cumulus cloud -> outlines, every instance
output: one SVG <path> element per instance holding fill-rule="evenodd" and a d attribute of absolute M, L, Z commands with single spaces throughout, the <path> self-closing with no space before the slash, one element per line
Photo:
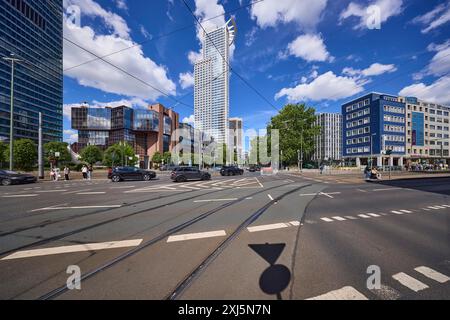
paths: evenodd
<path fill-rule="evenodd" d="M 182 89 L 185 89 L 194 86 L 194 77 L 192 73 L 188 72 L 186 73 L 180 73 L 179 76 L 179 82 L 181 86 Z"/>
<path fill-rule="evenodd" d="M 77 142 L 78 140 L 78 133 L 74 130 L 65 130 L 63 131 L 64 135 L 64 141 L 71 144 Z"/>
<path fill-rule="evenodd" d="M 193 115 L 188 116 L 190 117 L 185 117 L 182 121 L 182 123 L 191 124 L 189 125 L 194 125 L 195 121 L 195 116 Z"/>
<path fill-rule="evenodd" d="M 88 50 L 100 56 L 110 52 L 115 52 L 132 46 L 132 48 L 122 52 L 121 54 L 110 56 L 106 60 L 141 79 L 169 95 L 176 95 L 176 85 L 168 77 L 166 67 L 158 64 L 144 55 L 141 47 L 136 45 L 129 37 L 129 29 L 123 18 L 105 10 L 92 0 L 80 0 L 75 3 L 80 6 L 82 13 L 102 18 L 105 24 L 112 27 L 112 34 L 97 34 L 91 26 L 76 27 L 64 23 L 64 36 L 74 42 L 81 45 Z M 96 61 L 65 71 L 64 75 L 77 80 L 80 85 L 95 88 L 110 93 L 145 99 L 155 100 L 163 94 L 142 83 L 131 78 L 122 72 L 100 60 Z M 63 63 L 65 69 L 72 67 L 93 59 L 92 55 L 64 40 L 64 59 Z M 69 4 L 74 0 L 64 2 Z"/>
<path fill-rule="evenodd" d="M 436 53 L 431 60 L 427 66 L 421 71 L 413 75 L 414 80 L 420 80 L 426 76 L 433 76 L 437 77 L 442 76 L 450 72 L 450 39 L 445 42 L 440 44 L 431 43 L 426 49 L 431 52 L 436 52 Z"/>
<path fill-rule="evenodd" d="M 373 76 L 377 76 L 386 73 L 391 73 L 397 71 L 396 65 L 392 64 L 385 64 L 375 63 L 363 70 L 350 68 L 344 68 L 343 73 L 344 74 L 352 76 L 362 76 L 366 77 Z"/>
<path fill-rule="evenodd" d="M 128 6 L 127 5 L 126 0 L 115 0 L 116 6 L 120 9 L 124 10 L 128 10 Z"/>
<path fill-rule="evenodd" d="M 428 85 L 421 83 L 413 84 L 402 89 L 399 93 L 399 95 L 404 96 L 413 96 L 417 98 L 435 103 L 450 105 L 450 76 L 445 76 Z"/>
<path fill-rule="evenodd" d="M 363 5 L 353 2 L 351 2 L 345 10 L 341 12 L 340 16 L 340 20 L 341 24 L 345 19 L 352 17 L 356 17 L 360 20 L 354 27 L 354 29 L 363 29 L 367 27 L 367 22 L 370 18 L 372 14 L 369 9 L 369 6 Z M 387 21 L 391 17 L 399 15 L 403 12 L 403 0 L 377 0 L 373 2 L 370 5 L 379 7 L 381 13 L 380 22 L 383 23 Z"/>
<path fill-rule="evenodd" d="M 309 83 L 302 83 L 293 88 L 284 88 L 276 94 L 275 99 L 278 99 L 282 97 L 287 97 L 288 100 L 292 102 L 307 100 L 319 101 L 324 100 L 337 100 L 352 96 L 363 91 L 364 90 L 363 86 L 367 81 L 351 77 L 341 76 L 336 75 L 331 71 L 329 71 L 319 76 Z"/>
<path fill-rule="evenodd" d="M 325 45 L 321 36 L 313 34 L 306 34 L 298 37 L 292 42 L 288 46 L 288 50 L 289 54 L 299 58 L 301 58 L 309 62 L 314 61 L 332 61 L 333 59 L 330 55 Z"/>
<path fill-rule="evenodd" d="M 188 54 L 188 59 L 193 66 L 194 64 L 202 59 L 202 54 L 203 53 L 199 52 L 190 51 Z"/>
<path fill-rule="evenodd" d="M 423 24 L 424 28 L 420 31 L 425 34 L 449 22 L 450 20 L 450 1 L 445 2 L 447 3 L 442 3 L 437 6 L 432 10 L 423 15 L 417 17 L 412 21 L 415 23 Z"/>
<path fill-rule="evenodd" d="M 252 5 L 250 12 L 253 19 L 256 20 L 258 26 L 262 28 L 273 27 L 280 23 L 286 23 L 293 22 L 305 30 L 313 30 L 320 21 L 322 13 L 326 6 L 328 0 L 265 0 L 265 1 L 258 3 Z"/>

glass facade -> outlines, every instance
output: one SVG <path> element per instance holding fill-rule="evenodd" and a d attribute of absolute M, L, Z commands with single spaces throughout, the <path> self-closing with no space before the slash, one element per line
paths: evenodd
<path fill-rule="evenodd" d="M 159 115 L 157 112 L 150 110 L 134 110 L 134 130 L 139 131 L 159 131 Z"/>
<path fill-rule="evenodd" d="M 63 135 L 63 108 L 62 33 L 63 13 L 62 0 L 1 0 L 0 5 L 0 57 L 13 55 L 23 61 L 15 64 L 14 91 L 14 138 L 30 138 L 37 141 L 38 137 L 38 114 L 42 111 L 43 119 L 43 134 L 44 142 L 53 141 L 62 141 Z M 9 139 L 11 62 L 0 59 L 0 139 Z"/>

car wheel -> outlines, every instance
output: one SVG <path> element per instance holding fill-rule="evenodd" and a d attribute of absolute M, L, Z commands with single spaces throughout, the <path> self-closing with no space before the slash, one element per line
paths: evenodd
<path fill-rule="evenodd" d="M 121 180 L 120 176 L 114 176 L 111 178 L 112 182 L 116 183 L 121 181 Z"/>
<path fill-rule="evenodd" d="M 3 186 L 8 186 L 12 184 L 12 181 L 9 179 L 3 179 L 1 182 Z"/>
<path fill-rule="evenodd" d="M 151 180 L 151 176 L 149 175 L 144 175 L 143 177 L 144 181 L 150 181 Z"/>
<path fill-rule="evenodd" d="M 181 176 L 179 177 L 177 177 L 176 182 L 186 182 L 187 179 L 185 177 Z"/>

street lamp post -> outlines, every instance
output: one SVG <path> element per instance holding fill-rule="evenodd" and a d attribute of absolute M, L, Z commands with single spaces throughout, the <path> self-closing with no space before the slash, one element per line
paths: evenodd
<path fill-rule="evenodd" d="M 21 60 L 14 57 L 14 53 L 13 55 L 12 53 L 10 57 L 3 57 L 3 61 L 4 60 L 11 62 L 11 79 L 10 110 L 10 152 L 9 167 L 12 172 L 13 168 L 13 163 L 14 159 L 13 154 L 14 129 L 14 112 L 13 114 L 14 108 L 14 73 L 15 63 L 21 62 Z"/>
<path fill-rule="evenodd" d="M 374 167 L 373 166 L 373 137 L 376 136 L 376 133 L 373 133 L 371 136 L 371 149 L 370 164 L 370 168 Z"/>

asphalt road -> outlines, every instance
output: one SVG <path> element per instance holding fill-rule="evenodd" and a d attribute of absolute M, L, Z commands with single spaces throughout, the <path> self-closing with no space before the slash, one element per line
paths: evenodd
<path fill-rule="evenodd" d="M 215 177 L 210 181 L 175 184 L 166 175 L 150 182 L 126 182 L 115 184 L 108 181 L 76 181 L 0 187 L 0 299 L 331 299 L 450 299 L 450 178 L 411 179 L 377 183 L 347 182 L 329 177 L 304 177 L 293 174 L 280 174 L 272 176 L 248 173 L 238 177 Z M 68 266 L 77 266 L 81 272 L 81 290 L 67 288 Z M 379 286 L 368 287 L 369 267 L 379 270 Z"/>

